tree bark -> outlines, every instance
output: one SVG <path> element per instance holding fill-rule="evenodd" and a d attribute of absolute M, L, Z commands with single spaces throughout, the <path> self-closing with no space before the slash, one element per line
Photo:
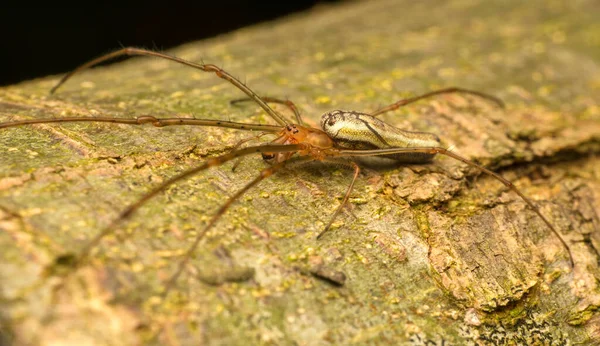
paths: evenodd
<path fill-rule="evenodd" d="M 243 195 L 215 225 L 166 299 L 159 294 L 193 239 L 226 200 L 268 166 L 258 155 L 245 158 L 233 173 L 229 162 L 173 186 L 152 200 L 101 242 L 88 264 L 75 271 L 56 272 L 58 256 L 75 253 L 141 195 L 171 177 L 227 151 L 251 133 L 227 129 L 177 126 L 163 128 L 91 123 L 28 126 L 0 130 L 0 343 L 13 344 L 300 344 L 502 345 L 519 344 L 559 345 L 600 343 L 599 291 L 600 201 L 600 31 L 597 2 L 453 2 L 383 0 L 337 4 L 174 49 L 169 53 L 185 59 L 216 64 L 241 79 L 259 95 L 294 100 L 308 125 L 318 127 L 319 115 L 334 108 L 369 112 L 403 98 L 443 87 L 458 86 L 497 95 L 507 103 L 504 109 L 475 97 L 455 94 L 436 97 L 380 116 L 399 128 L 437 133 L 446 148 L 501 173 L 534 202 L 569 244 L 576 263 L 572 270 L 560 241 L 518 196 L 496 180 L 449 157 L 437 157 L 431 165 L 364 166 L 346 209 L 323 239 L 315 240 L 341 201 L 353 174 L 347 167 L 315 163 L 283 170 Z M 229 104 L 244 94 L 217 76 L 158 59 L 138 58 L 78 74 L 52 96 L 47 93 L 59 78 L 49 77 L 0 89 L 0 121 L 68 116 L 111 116 L 127 118 L 144 115 L 206 118 L 275 124 L 255 103 Z M 272 106 L 292 119 L 286 107 Z"/>

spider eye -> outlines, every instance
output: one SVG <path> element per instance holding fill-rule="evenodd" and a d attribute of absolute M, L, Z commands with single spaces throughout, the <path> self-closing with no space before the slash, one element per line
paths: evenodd
<path fill-rule="evenodd" d="M 328 120 L 327 124 L 330 126 L 333 126 L 336 122 L 336 121 L 335 117 L 330 117 Z"/>

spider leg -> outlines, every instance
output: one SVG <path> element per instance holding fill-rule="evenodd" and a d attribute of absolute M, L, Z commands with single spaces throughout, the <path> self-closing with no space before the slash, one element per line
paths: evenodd
<path fill-rule="evenodd" d="M 441 94 L 458 93 L 468 94 L 476 96 L 494 103 L 500 107 L 504 109 L 504 103 L 498 98 L 494 96 L 484 93 L 476 91 L 455 87 L 446 88 L 433 91 L 420 95 L 400 100 L 392 104 L 385 107 L 379 109 L 369 114 L 372 116 L 376 116 L 384 113 L 390 111 L 395 110 L 401 107 L 414 102 L 437 95 Z"/>
<path fill-rule="evenodd" d="M 264 132 L 258 135 L 242 139 L 233 146 L 232 150 L 236 150 L 243 144 L 250 141 L 258 139 L 266 135 L 270 134 L 272 134 L 268 132 Z M 243 159 L 243 157 L 239 157 L 234 163 L 231 169 L 233 173 L 237 168 Z"/>
<path fill-rule="evenodd" d="M 86 259 L 90 253 L 100 242 L 106 236 L 113 233 L 118 225 L 129 219 L 132 215 L 151 199 L 175 183 L 186 179 L 204 170 L 221 165 L 226 162 L 236 158 L 256 153 L 273 152 L 295 152 L 303 149 L 305 147 L 300 144 L 294 144 L 290 145 L 262 145 L 249 147 L 233 151 L 223 155 L 209 159 L 201 165 L 183 172 L 171 178 L 140 197 L 136 202 L 132 204 L 120 213 L 118 217 L 90 241 L 86 245 L 81 251 L 76 261 L 76 265 Z"/>
<path fill-rule="evenodd" d="M 149 56 L 156 57 L 172 61 L 197 69 L 207 72 L 213 72 L 220 78 L 229 82 L 247 95 L 251 99 L 255 102 L 280 125 L 287 125 L 288 123 L 285 118 L 271 108 L 253 91 L 238 79 L 234 77 L 224 70 L 212 64 L 200 64 L 192 62 L 173 56 L 163 53 L 131 47 L 126 47 L 91 60 L 81 65 L 65 75 L 61 79 L 51 90 L 50 93 L 53 93 L 68 80 L 74 75 L 84 70 L 117 57 L 126 56 Z"/>
<path fill-rule="evenodd" d="M 173 286 L 179 277 L 196 250 L 200 242 L 208 232 L 229 208 L 229 207 L 251 188 L 270 176 L 289 163 L 309 162 L 315 160 L 311 157 L 297 157 L 297 158 L 281 162 L 262 170 L 258 176 L 239 190 L 225 202 L 213 216 L 209 222 L 202 231 L 198 233 L 192 244 L 184 255 L 182 260 L 179 263 L 176 271 L 165 285 L 165 289 L 162 295 L 166 295 Z"/>
<path fill-rule="evenodd" d="M 352 161 L 348 164 L 354 168 L 354 174 L 352 180 L 349 186 L 341 203 L 331 217 L 329 222 L 325 228 L 317 235 L 316 240 L 320 239 L 330 228 L 336 218 L 342 210 L 346 203 L 353 189 L 356 180 L 360 172 L 360 167 L 354 162 Z M 334 160 L 323 160 L 326 161 L 332 161 Z M 334 162 L 339 163 L 335 161 Z"/>
<path fill-rule="evenodd" d="M 498 180 L 508 188 L 517 194 L 543 221 L 546 225 L 556 236 L 568 252 L 571 268 L 574 268 L 574 259 L 569 246 L 559 233 L 540 211 L 538 207 L 527 197 L 511 182 L 500 175 L 478 164 L 455 153 L 447 149 L 440 147 L 406 147 L 404 148 L 391 148 L 368 150 L 340 150 L 330 155 L 335 156 L 366 156 L 409 153 L 425 153 L 433 155 L 440 154 L 451 157 L 466 164 L 476 168 Z"/>
<path fill-rule="evenodd" d="M 294 113 L 297 123 L 302 125 L 303 123 L 300 113 L 298 109 L 292 101 L 263 96 L 262 98 L 265 102 L 281 104 L 287 107 Z M 230 104 L 235 105 L 235 104 L 245 102 L 253 100 L 249 98 L 241 98 L 239 99 L 235 99 L 230 101 Z"/>
<path fill-rule="evenodd" d="M 280 126 L 257 124 L 251 124 L 218 120 L 190 118 L 159 118 L 149 115 L 144 115 L 133 118 L 93 117 L 66 117 L 42 119 L 33 119 L 13 121 L 0 123 L 0 129 L 27 125 L 53 123 L 86 122 L 97 122 L 112 123 L 134 125 L 141 125 L 150 123 L 156 127 L 175 126 L 181 125 L 222 127 L 243 130 L 271 132 L 272 133 L 282 131 Z"/>

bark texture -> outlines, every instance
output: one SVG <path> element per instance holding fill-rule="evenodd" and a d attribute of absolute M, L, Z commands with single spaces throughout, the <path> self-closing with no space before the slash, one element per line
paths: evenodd
<path fill-rule="evenodd" d="M 227 150 L 249 133 L 218 128 L 133 126 L 91 123 L 28 126 L 0 131 L 0 343 L 22 345 L 78 344 L 101 345 L 141 344 L 224 345 L 251 344 L 304 345 L 355 344 L 448 345 L 553 345 L 600 343 L 599 289 L 600 209 L 600 7 L 596 1 L 454 1 L 448 2 L 383 0 L 338 4 L 174 49 L 170 53 L 189 60 L 218 64 L 261 95 L 293 99 L 310 125 L 318 126 L 320 114 L 333 109 L 370 111 L 405 97 L 442 87 L 459 86 L 495 94 L 507 103 L 505 110 L 476 98 L 457 95 L 440 96 L 384 115 L 382 119 L 401 128 L 438 133 L 447 148 L 500 172 L 529 196 L 569 243 L 577 265 L 572 271 L 560 242 L 522 200 L 496 180 L 450 158 L 438 157 L 433 164 L 363 169 L 346 210 L 323 240 L 315 239 L 341 201 L 353 172 L 345 167 L 313 164 L 279 172 L 243 196 L 219 221 L 202 244 L 172 293 L 165 300 L 159 293 L 196 234 L 227 199 L 266 166 L 259 156 L 246 158 L 234 173 L 229 163 L 177 184 L 150 202 L 97 247 L 91 263 L 68 276 L 48 275 L 59 255 L 76 252 L 141 194 L 172 176 Z M 228 102 L 244 95 L 214 75 L 156 59 L 138 58 L 78 75 L 51 97 L 47 93 L 59 78 L 50 77 L 0 89 L 0 121 L 71 116 L 177 116 L 274 123 L 253 103 L 232 106 Z"/>

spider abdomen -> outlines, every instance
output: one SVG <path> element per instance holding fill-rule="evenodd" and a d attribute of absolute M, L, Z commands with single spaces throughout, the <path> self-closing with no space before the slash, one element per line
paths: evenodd
<path fill-rule="evenodd" d="M 375 149 L 413 147 L 436 147 L 440 146 L 440 141 L 438 136 L 434 134 L 425 132 L 417 132 L 402 130 L 388 124 L 368 114 L 352 111 L 335 110 L 324 114 L 321 119 L 321 127 L 334 141 L 337 147 L 344 149 L 361 150 Z M 401 162 L 410 163 L 424 163 L 432 160 L 435 154 L 416 152 L 404 153 L 386 155 L 382 156 Z"/>

